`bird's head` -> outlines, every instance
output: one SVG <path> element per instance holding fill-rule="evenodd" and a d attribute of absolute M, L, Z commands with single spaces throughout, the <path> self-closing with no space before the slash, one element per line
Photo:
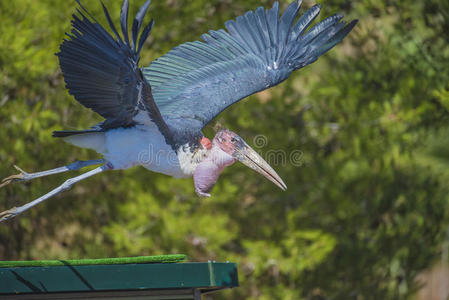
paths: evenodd
<path fill-rule="evenodd" d="M 220 129 L 215 136 L 212 141 L 204 137 L 200 141 L 204 148 L 208 150 L 202 161 L 197 165 L 193 175 L 194 179 L 195 187 L 197 194 L 204 197 L 210 197 L 209 193 L 215 184 L 220 174 L 226 166 L 233 164 L 237 160 L 266 177 L 280 188 L 286 190 L 286 185 L 280 177 L 266 161 L 239 136 L 235 133 L 227 129 Z"/>
<path fill-rule="evenodd" d="M 218 147 L 223 152 L 229 155 L 234 159 L 239 161 L 250 168 L 261 174 L 284 191 L 288 188 L 280 177 L 268 163 L 237 134 L 227 129 L 220 129 L 215 136 L 212 142 L 212 148 Z"/>

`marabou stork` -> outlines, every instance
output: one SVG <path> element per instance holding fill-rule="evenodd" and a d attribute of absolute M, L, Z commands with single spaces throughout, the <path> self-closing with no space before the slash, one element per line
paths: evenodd
<path fill-rule="evenodd" d="M 78 0 L 79 7 L 73 16 L 71 33 L 67 33 L 68 38 L 63 41 L 57 55 L 68 91 L 78 102 L 102 116 L 105 121 L 86 130 L 76 131 L 55 131 L 52 135 L 80 147 L 92 149 L 102 155 L 102 159 L 76 162 L 60 168 L 34 173 L 27 173 L 16 167 L 21 173 L 4 179 L 2 185 L 82 168 L 91 165 L 102 165 L 92 170 L 68 180 L 60 186 L 39 198 L 20 207 L 11 209 L 0 214 L 0 221 L 4 221 L 69 188 L 75 183 L 106 170 L 126 169 L 139 164 L 152 171 L 176 177 L 193 177 L 197 195 L 207 197 L 223 169 L 238 160 L 261 174 L 285 191 L 286 186 L 278 175 L 241 137 L 229 130 L 219 130 L 211 142 L 202 132 L 203 127 L 229 106 L 250 95 L 274 86 L 287 79 L 291 72 L 310 64 L 341 41 L 354 28 L 357 19 L 345 25 L 340 14 L 328 17 L 307 30 L 320 11 L 320 5 L 313 6 L 295 22 L 302 0 L 295 1 L 289 5 L 283 14 L 279 16 L 279 5 L 276 1 L 272 8 L 265 10 L 260 7 L 224 24 L 227 30 L 210 31 L 201 36 L 203 41 L 189 42 L 176 47 L 144 68 L 139 68 L 139 54 L 153 27 L 153 19 L 146 25 L 139 37 L 144 17 L 150 5 L 150 0 L 146 1 L 135 16 L 129 38 L 128 21 L 129 0 L 123 0 L 120 18 L 121 36 L 112 21 L 106 8 L 102 3 L 103 9 L 112 34 L 108 33 Z"/>

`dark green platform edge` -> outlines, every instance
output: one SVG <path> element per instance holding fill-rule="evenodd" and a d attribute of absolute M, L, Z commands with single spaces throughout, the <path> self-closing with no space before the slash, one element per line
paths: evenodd
<path fill-rule="evenodd" d="M 5 267 L 32 267 L 43 266 L 47 267 L 52 266 L 64 266 L 69 265 L 73 266 L 82 265 L 98 265 L 121 264 L 151 263 L 172 263 L 184 261 L 186 259 L 186 255 L 182 254 L 173 254 L 171 255 L 143 256 L 133 257 L 110 258 L 90 259 L 59 260 L 41 260 L 19 261 L 0 261 L 0 268 Z"/>
<path fill-rule="evenodd" d="M 41 261 L 29 262 L 1 262 L 0 273 L 0 295 L 11 295 L 65 293 L 92 292 L 99 292 L 159 290 L 183 290 L 187 289 L 209 291 L 238 286 L 237 268 L 235 263 L 200 262 L 174 263 L 184 260 L 185 255 L 170 255 L 161 257 L 157 261 L 156 257 L 142 257 L 92 260 Z"/>

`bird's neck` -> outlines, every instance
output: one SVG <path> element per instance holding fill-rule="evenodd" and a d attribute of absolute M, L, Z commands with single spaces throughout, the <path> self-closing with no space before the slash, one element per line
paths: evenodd
<path fill-rule="evenodd" d="M 194 172 L 194 182 L 196 191 L 200 196 L 209 197 L 210 195 L 209 193 L 210 191 L 216 183 L 220 174 L 224 169 L 226 167 L 234 163 L 235 159 L 230 155 L 223 151 L 217 146 L 213 145 L 209 152 L 207 154 L 205 158 L 199 163 Z"/>

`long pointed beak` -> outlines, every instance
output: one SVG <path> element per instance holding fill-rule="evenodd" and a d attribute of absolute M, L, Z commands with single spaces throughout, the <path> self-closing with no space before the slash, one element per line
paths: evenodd
<path fill-rule="evenodd" d="M 233 155 L 234 159 L 235 158 L 250 168 L 261 174 L 280 188 L 285 191 L 288 187 L 286 185 L 280 177 L 268 163 L 253 149 L 241 139 L 239 139 L 239 143 L 236 146 L 236 150 Z"/>

